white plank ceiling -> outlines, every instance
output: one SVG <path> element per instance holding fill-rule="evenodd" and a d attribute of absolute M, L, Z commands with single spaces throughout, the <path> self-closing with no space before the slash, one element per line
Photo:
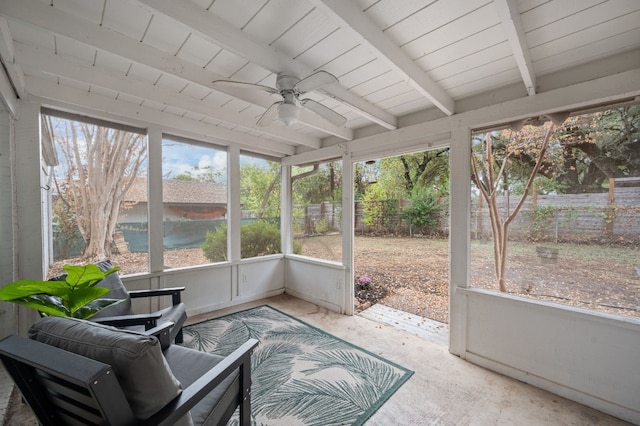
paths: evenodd
<path fill-rule="evenodd" d="M 436 118 L 460 113 L 471 98 L 474 105 L 489 105 L 493 102 L 527 96 L 635 67 L 640 57 L 640 0 L 171 0 L 0 0 L 0 57 L 17 97 L 34 96 L 54 105 L 66 105 L 107 112 L 111 117 L 121 117 L 181 129 L 277 156 L 287 156 L 377 132 L 393 130 L 422 116 Z M 231 80 L 275 87 L 279 72 L 302 78 L 324 69 L 340 81 L 303 95 L 346 117 L 346 124 L 337 126 L 304 108 L 297 122 L 287 127 L 278 120 L 263 128 L 255 124 L 267 108 L 282 97 L 257 90 L 212 84 L 217 80 Z"/>

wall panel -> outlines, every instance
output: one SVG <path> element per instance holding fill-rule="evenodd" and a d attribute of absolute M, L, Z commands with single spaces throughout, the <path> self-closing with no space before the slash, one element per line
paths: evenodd
<path fill-rule="evenodd" d="M 526 299 L 479 289 L 457 289 L 466 300 L 466 327 L 465 358 L 470 361 L 635 423 L 640 423 L 640 370 L 637 365 L 640 358 L 640 320 L 593 312 L 586 310 L 545 302 Z"/>

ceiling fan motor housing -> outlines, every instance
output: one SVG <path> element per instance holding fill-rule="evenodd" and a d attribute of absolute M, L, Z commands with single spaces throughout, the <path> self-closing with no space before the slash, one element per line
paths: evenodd
<path fill-rule="evenodd" d="M 281 94 L 284 91 L 294 91 L 294 86 L 301 80 L 298 77 L 290 75 L 282 74 L 278 74 L 276 81 L 276 87 Z"/>
<path fill-rule="evenodd" d="M 301 80 L 297 77 L 283 74 L 278 74 L 276 82 L 276 87 L 283 98 L 283 102 L 278 105 L 278 118 L 285 126 L 289 126 L 298 120 L 300 113 L 300 109 L 297 97 L 300 93 L 293 88 Z"/>
<path fill-rule="evenodd" d="M 227 86 L 245 89 L 255 89 L 272 94 L 278 94 L 282 97 L 282 101 L 273 103 L 260 117 L 256 123 L 260 126 L 268 126 L 277 118 L 284 124 L 288 126 L 296 122 L 299 118 L 302 107 L 307 109 L 336 126 L 344 126 L 346 118 L 311 98 L 299 99 L 299 95 L 316 90 L 329 85 L 338 83 L 338 79 L 333 75 L 325 71 L 320 70 L 308 76 L 301 80 L 298 76 L 283 72 L 276 76 L 276 88 L 262 85 L 242 82 L 218 80 L 213 83 L 219 86 Z"/>

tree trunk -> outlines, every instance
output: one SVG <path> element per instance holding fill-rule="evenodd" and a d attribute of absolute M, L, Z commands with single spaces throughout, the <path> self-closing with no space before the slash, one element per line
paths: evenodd
<path fill-rule="evenodd" d="M 58 194 L 73 213 L 84 242 L 83 260 L 105 259 L 109 256 L 122 200 L 136 178 L 146 159 L 146 143 L 143 135 L 76 121 L 59 120 L 54 130 L 58 130 L 54 135 L 56 144 L 65 160 L 64 181 L 60 184 L 56 182 L 59 187 L 69 188 L 67 191 Z"/>
<path fill-rule="evenodd" d="M 494 171 L 494 156 L 492 150 L 491 134 L 487 134 L 480 161 L 476 161 L 472 154 L 471 163 L 476 183 L 482 196 L 487 203 L 492 228 L 494 247 L 494 269 L 500 292 L 506 292 L 506 265 L 508 241 L 508 229 L 510 224 L 515 218 L 524 203 L 535 177 L 543 163 L 544 158 L 554 127 L 550 126 L 545 135 L 536 163 L 531 172 L 520 200 L 512 212 L 506 212 L 506 218 L 502 220 L 496 196 L 509 157 L 508 153 L 503 159 L 497 177 Z M 477 166 L 483 167 L 480 171 Z"/>

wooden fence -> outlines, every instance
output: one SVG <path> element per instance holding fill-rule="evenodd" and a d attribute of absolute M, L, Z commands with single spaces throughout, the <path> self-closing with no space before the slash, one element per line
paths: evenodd
<path fill-rule="evenodd" d="M 592 241 L 640 244 L 640 187 L 623 187 L 619 184 L 611 186 L 611 191 L 604 193 L 546 195 L 530 195 L 509 229 L 510 238 L 555 242 L 587 242 Z M 302 233 L 308 235 L 342 230 L 342 205 L 326 202 L 299 208 L 295 220 L 298 235 Z M 358 201 L 354 205 L 355 234 L 380 233 L 406 235 L 415 235 L 408 221 L 402 219 L 402 209 L 410 203 L 398 200 L 397 213 L 383 218 L 376 218 L 370 223 L 365 223 L 365 205 Z M 492 239 L 489 213 L 485 202 L 476 195 L 471 199 L 471 239 Z M 498 204 L 503 218 L 507 211 L 512 211 L 520 200 L 519 196 L 504 197 L 498 197 Z M 449 228 L 448 207 L 443 204 L 440 221 L 440 228 L 437 234 L 441 236 L 448 236 Z"/>
<path fill-rule="evenodd" d="M 640 242 L 640 187 L 618 187 L 608 193 L 545 195 L 529 196 L 509 229 L 510 238 L 521 238 L 535 241 L 568 242 L 585 242 L 589 241 L 612 242 Z M 477 239 L 491 239 L 491 230 L 489 212 L 482 198 L 474 196 L 471 205 L 471 237 Z M 520 199 L 519 195 L 510 197 L 498 197 L 497 201 L 502 217 L 506 217 L 506 213 L 514 209 Z"/>

